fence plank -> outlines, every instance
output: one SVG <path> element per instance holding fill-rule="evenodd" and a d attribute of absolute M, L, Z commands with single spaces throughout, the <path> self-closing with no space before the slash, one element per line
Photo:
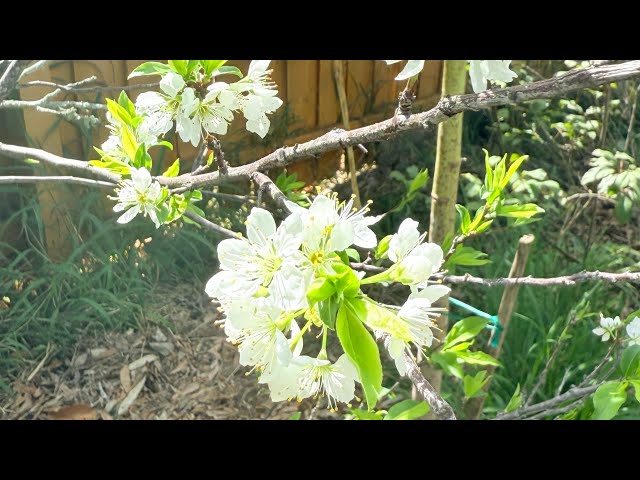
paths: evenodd
<path fill-rule="evenodd" d="M 318 77 L 318 61 L 300 60 L 289 60 L 287 63 L 287 95 L 288 103 L 292 108 L 295 119 L 290 126 L 290 132 L 300 129 L 313 128 L 317 126 Z"/>
<path fill-rule="evenodd" d="M 64 261 L 72 251 L 74 231 L 69 215 L 68 207 L 79 204 L 65 185 L 40 183 L 36 185 L 41 211 L 41 218 L 43 223 L 47 252 L 53 261 Z M 23 112 L 28 145 L 59 155 L 63 154 L 62 144 L 58 127 L 61 120 L 59 116 L 51 114 L 38 112 L 34 109 L 25 109 Z M 51 91 L 51 87 L 33 87 L 20 90 L 21 100 L 38 100 Z M 48 65 L 28 77 L 28 80 L 52 81 L 51 74 Z M 41 164 L 35 168 L 42 168 L 42 174 L 57 175 L 61 174 L 60 170 L 48 165 Z"/>
<path fill-rule="evenodd" d="M 335 125 L 338 121 L 340 114 L 340 108 L 336 91 L 333 69 L 333 60 L 319 60 L 318 99 L 318 126 L 322 127 L 330 125 Z"/>
<path fill-rule="evenodd" d="M 375 110 L 388 114 L 392 113 L 397 106 L 398 93 L 404 88 L 406 82 L 400 82 L 393 80 L 404 66 L 404 62 L 397 63 L 392 65 L 388 65 L 382 61 L 374 61 L 374 79 L 373 86 L 375 94 Z"/>
<path fill-rule="evenodd" d="M 435 61 L 426 60 L 424 68 L 420 75 L 417 97 L 419 99 L 426 99 L 440 93 L 441 88 L 442 68 L 443 62 L 439 60 Z"/>
<path fill-rule="evenodd" d="M 373 82 L 374 70 L 374 61 L 370 60 L 349 60 L 346 67 L 347 83 L 347 96 L 349 104 L 349 111 L 352 119 L 357 119 L 362 118 L 372 108 L 374 100 Z"/>

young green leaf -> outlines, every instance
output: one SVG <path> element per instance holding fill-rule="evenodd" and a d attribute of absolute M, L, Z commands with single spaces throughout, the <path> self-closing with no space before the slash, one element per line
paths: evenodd
<path fill-rule="evenodd" d="M 434 362 L 441 367 L 442 370 L 446 373 L 454 376 L 460 379 L 463 379 L 464 375 L 463 369 L 461 364 L 457 360 L 457 352 L 450 352 L 436 352 L 431 355 L 430 360 Z"/>
<path fill-rule="evenodd" d="M 409 399 L 400 402 L 392 406 L 383 420 L 413 420 L 424 416 L 430 411 L 429 405 L 424 401 L 417 401 Z"/>
<path fill-rule="evenodd" d="M 186 76 L 188 71 L 188 64 L 187 60 L 168 60 L 168 64 L 171 69 L 172 70 L 177 73 L 183 76 Z"/>
<path fill-rule="evenodd" d="M 486 377 L 486 370 L 479 370 L 475 376 L 465 375 L 463 380 L 463 384 L 464 394 L 466 398 L 472 398 L 482 393 L 482 389 L 488 381 L 490 377 Z"/>
<path fill-rule="evenodd" d="M 640 378 L 640 345 L 632 345 L 625 349 L 622 355 L 620 363 L 620 369 L 624 379 L 633 378 Z"/>
<path fill-rule="evenodd" d="M 591 418 L 595 420 L 608 420 L 613 418 L 627 399 L 626 389 L 629 384 L 626 382 L 607 382 L 600 386 L 593 395 L 593 401 L 595 410 Z"/>
<path fill-rule="evenodd" d="M 472 339 L 484 329 L 488 323 L 488 319 L 477 316 L 471 316 L 457 322 L 453 326 L 445 338 L 445 342 L 442 351 L 446 351 L 456 344 Z"/>
<path fill-rule="evenodd" d="M 505 408 L 504 412 L 506 413 L 514 411 L 518 409 L 522 405 L 523 401 L 523 397 L 520 391 L 520 384 L 518 383 L 515 391 L 510 400 Z"/>
<path fill-rule="evenodd" d="M 336 331 L 343 349 L 357 368 L 364 391 L 369 410 L 373 410 L 377 402 L 382 380 L 382 367 L 377 344 L 353 310 L 352 303 L 359 300 L 353 299 L 343 303 L 338 312 L 336 322 Z"/>
<path fill-rule="evenodd" d="M 161 75 L 170 72 L 171 68 L 167 65 L 159 62 L 146 62 L 136 67 L 128 77 L 128 79 L 140 76 L 151 75 Z"/>
<path fill-rule="evenodd" d="M 456 353 L 458 358 L 465 363 L 475 365 L 484 365 L 501 366 L 498 360 L 486 353 L 481 351 L 476 351 L 472 352 L 466 351 Z"/>
<path fill-rule="evenodd" d="M 164 177 L 174 177 L 178 176 L 180 167 L 180 163 L 179 159 L 176 159 L 173 163 L 162 175 Z"/>

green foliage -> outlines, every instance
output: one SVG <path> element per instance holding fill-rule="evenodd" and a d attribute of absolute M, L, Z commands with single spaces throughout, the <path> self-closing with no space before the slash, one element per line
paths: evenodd
<path fill-rule="evenodd" d="M 521 407 L 523 403 L 523 397 L 520 390 L 520 385 L 519 382 L 514 392 L 506 406 L 504 410 L 505 413 L 511 412 Z"/>
<path fill-rule="evenodd" d="M 487 377 L 486 372 L 487 371 L 481 370 L 476 373 L 476 376 L 465 375 L 463 379 L 463 386 L 465 398 L 468 399 L 483 395 L 482 394 L 482 390 L 485 385 L 488 381 L 491 376 Z"/>
<path fill-rule="evenodd" d="M 308 207 L 310 203 L 308 195 L 304 192 L 299 190 L 305 187 L 305 182 L 297 180 L 297 173 L 295 172 L 288 176 L 285 170 L 276 179 L 274 183 L 285 195 L 290 200 L 303 207 Z"/>
<path fill-rule="evenodd" d="M 626 382 L 607 382 L 599 387 L 593 396 L 594 412 L 591 419 L 598 420 L 608 420 L 613 418 L 627 399 L 626 389 L 629 384 Z"/>
<path fill-rule="evenodd" d="M 627 223 L 631 217 L 633 207 L 640 204 L 640 172 L 635 159 L 626 153 L 618 151 L 614 153 L 601 149 L 597 149 L 592 152 L 592 157 L 589 163 L 591 167 L 582 177 L 581 182 L 585 186 L 597 182 L 597 193 L 615 199 L 616 205 L 615 210 L 616 216 L 621 223 Z"/>
<path fill-rule="evenodd" d="M 382 384 L 382 369 L 379 351 L 376 342 L 366 328 L 353 308 L 353 302 L 345 302 L 338 311 L 336 323 L 336 330 L 340 343 L 344 350 L 356 367 L 364 390 L 369 411 L 375 407 Z"/>
<path fill-rule="evenodd" d="M 387 414 L 384 418 L 384 420 L 413 420 L 424 416 L 430 411 L 429 405 L 424 401 L 417 401 L 408 399 L 400 402 L 394 405 L 389 409 Z"/>
<path fill-rule="evenodd" d="M 417 198 L 419 196 L 426 198 L 423 188 L 427 184 L 429 177 L 428 170 L 424 169 L 420 170 L 414 165 L 406 168 L 406 172 L 409 178 L 399 171 L 393 170 L 390 174 L 390 178 L 400 182 L 404 185 L 405 191 L 399 203 L 388 211 L 389 213 L 401 211 Z"/>

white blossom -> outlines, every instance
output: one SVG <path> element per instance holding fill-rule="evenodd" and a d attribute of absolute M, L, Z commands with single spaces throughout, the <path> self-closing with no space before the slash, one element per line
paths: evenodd
<path fill-rule="evenodd" d="M 145 216 L 148 214 L 158 229 L 160 224 L 157 214 L 159 211 L 158 205 L 161 201 L 163 196 L 162 188 L 158 182 L 153 182 L 150 174 L 146 168 L 143 167 L 139 169 L 131 168 L 131 179 L 123 181 L 118 189 L 116 189 L 117 197 L 108 197 L 119 202 L 112 208 L 116 212 L 126 210 L 124 214 L 117 219 L 118 223 L 124 224 L 130 222 L 137 214 L 141 213 Z"/>
<path fill-rule="evenodd" d="M 292 214 L 277 228 L 271 212 L 254 206 L 247 220 L 247 238 L 227 239 L 220 242 L 217 249 L 221 270 L 208 281 L 205 292 L 214 298 L 239 298 L 255 295 L 262 286 L 266 288 L 275 305 L 286 310 L 294 310 L 306 306 L 306 288 L 310 279 L 310 273 L 298 267 L 304 259 L 298 250 L 302 241 L 303 224 L 298 214 Z"/>
<path fill-rule="evenodd" d="M 629 338 L 629 345 L 640 345 L 640 317 L 636 316 L 626 327 L 626 332 Z"/>
<path fill-rule="evenodd" d="M 616 335 L 615 331 L 620 327 L 621 323 L 620 317 L 616 316 L 615 318 L 605 317 L 601 314 L 600 326 L 592 330 L 593 333 L 597 335 L 602 337 L 601 341 L 607 341 L 611 337 L 615 338 Z"/>
<path fill-rule="evenodd" d="M 497 81 L 509 84 L 518 75 L 509 68 L 511 60 L 470 60 L 469 74 L 471 79 L 472 87 L 476 94 L 485 90 L 487 86 L 487 81 Z"/>
<path fill-rule="evenodd" d="M 443 253 L 441 247 L 433 243 L 422 243 L 427 234 L 419 234 L 417 227 L 419 223 L 407 217 L 401 224 L 397 233 L 393 235 L 389 243 L 388 258 L 396 264 L 390 270 L 391 279 L 407 285 L 422 285 L 434 273 L 438 271 L 443 260 Z"/>

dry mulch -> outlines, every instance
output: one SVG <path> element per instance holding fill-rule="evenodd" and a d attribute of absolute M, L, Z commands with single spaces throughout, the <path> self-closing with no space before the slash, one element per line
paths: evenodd
<path fill-rule="evenodd" d="M 15 394 L 9 403 L 1 406 L 1 418 L 15 419 L 287 419 L 300 410 L 304 417 L 332 417 L 329 411 L 314 409 L 311 403 L 271 402 L 267 386 L 258 384 L 255 374 L 246 374 L 248 369 L 239 365 L 237 349 L 226 341 L 224 334 L 214 322 L 221 316 L 204 295 L 193 288 L 158 287 L 146 312 L 147 319 L 162 318 L 171 323 L 170 328 L 148 321 L 142 321 L 143 328 L 124 332 L 104 332 L 79 338 L 73 353 L 65 357 L 49 354 L 37 365 L 22 373 L 13 384 Z"/>

